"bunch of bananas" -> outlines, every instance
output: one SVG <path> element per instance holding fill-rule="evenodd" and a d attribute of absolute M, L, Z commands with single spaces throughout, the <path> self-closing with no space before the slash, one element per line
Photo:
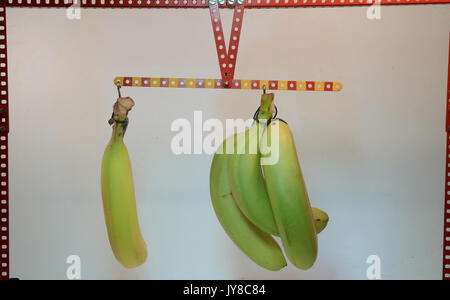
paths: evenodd
<path fill-rule="evenodd" d="M 105 150 L 102 162 L 101 179 L 102 195 L 105 219 L 107 228 L 110 245 L 117 260 L 126 268 L 134 268 L 143 264 L 147 258 L 147 247 L 140 230 L 137 213 L 133 178 L 130 160 L 128 152 L 123 140 L 126 130 L 128 122 L 127 115 L 134 105 L 134 101 L 130 98 L 119 98 L 114 107 L 114 112 L 110 122 L 113 126 L 113 133 L 110 141 Z"/>
<path fill-rule="evenodd" d="M 279 236 L 289 261 L 299 269 L 306 270 L 312 267 L 316 260 L 318 251 L 317 236 L 328 224 L 328 214 L 316 208 L 311 208 L 299 162 L 292 133 L 287 123 L 278 119 L 272 119 L 274 94 L 263 94 L 259 112 L 255 117 L 255 121 L 250 129 L 227 138 L 219 148 L 213 158 L 210 175 L 210 191 L 212 203 L 218 219 L 228 236 L 250 259 L 263 268 L 274 271 L 278 271 L 287 265 L 283 252 L 273 236 Z"/>

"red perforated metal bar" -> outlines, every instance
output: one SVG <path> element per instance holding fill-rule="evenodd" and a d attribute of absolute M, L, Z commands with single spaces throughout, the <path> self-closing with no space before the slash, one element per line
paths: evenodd
<path fill-rule="evenodd" d="M 222 80 L 224 82 L 226 82 L 228 77 L 227 70 L 228 54 L 227 49 L 225 44 L 225 40 L 223 30 L 218 4 L 217 3 L 209 7 L 211 20 L 213 31 L 214 39 L 216 46 L 217 53 L 218 57 Z"/>
<path fill-rule="evenodd" d="M 245 5 L 235 6 L 234 12 L 231 31 L 229 44 L 228 55 L 228 76 L 226 79 L 231 83 L 234 78 L 237 57 L 238 51 L 243 20 L 244 15 Z"/>
<path fill-rule="evenodd" d="M 225 41 L 218 3 L 215 4 L 210 6 L 210 12 L 211 20 L 218 57 L 222 80 L 226 87 L 230 87 L 234 77 L 236 63 L 239 44 L 244 12 L 244 5 L 236 6 L 234 10 L 229 46 L 227 51 Z"/>
<path fill-rule="evenodd" d="M 443 240 L 443 280 L 450 280 L 450 129 L 449 125 L 450 117 L 450 34 L 449 36 L 449 51 L 448 74 L 448 79 L 446 97 L 446 110 L 447 108 L 446 117 L 447 120 L 446 123 L 447 140 L 446 147 L 446 164 L 445 187 L 444 223 Z"/>
<path fill-rule="evenodd" d="M 209 4 L 207 0 L 78 0 L 82 7 L 86 7 L 97 8 L 101 7 L 110 8 L 189 8 L 208 8 Z M 248 8 L 262 8 L 285 7 L 300 7 L 333 6 L 362 6 L 373 5 L 374 1 L 370 0 L 245 0 L 244 4 Z M 24 7 L 68 7 L 72 5 L 74 0 L 6 0 L 7 6 Z M 450 3 L 450 0 L 382 0 L 378 2 L 382 5 L 403 5 L 426 4 L 437 4 Z M 233 8 L 234 6 L 221 5 L 220 8 Z"/>
<path fill-rule="evenodd" d="M 6 9 L 4 3 L 0 7 L 0 279 L 4 280 L 9 278 L 9 208 L 8 201 L 9 197 L 8 184 L 8 139 L 9 125 L 8 92 L 7 50 L 6 43 Z"/>

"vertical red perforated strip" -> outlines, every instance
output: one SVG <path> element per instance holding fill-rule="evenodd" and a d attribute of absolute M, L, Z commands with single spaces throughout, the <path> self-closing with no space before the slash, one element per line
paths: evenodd
<path fill-rule="evenodd" d="M 234 77 L 239 43 L 243 20 L 244 10 L 244 5 L 235 6 L 229 45 L 228 51 L 225 44 L 223 30 L 218 3 L 210 6 L 210 13 L 218 57 L 222 80 L 226 87 L 230 87 Z"/>
<path fill-rule="evenodd" d="M 446 163 L 445 186 L 445 199 L 444 212 L 443 253 L 443 280 L 450 280 L 450 127 L 449 123 L 450 119 L 450 34 L 449 37 L 449 48 L 448 77 L 448 81 L 446 95 L 446 130 L 447 134 L 446 153 Z"/>
<path fill-rule="evenodd" d="M 5 1 L 3 1 L 0 7 L 0 279 L 5 280 L 9 279 L 9 223 L 9 212 L 8 201 L 9 197 L 8 188 L 8 141 L 9 125 L 8 92 L 7 50 L 6 23 L 6 10 Z"/>

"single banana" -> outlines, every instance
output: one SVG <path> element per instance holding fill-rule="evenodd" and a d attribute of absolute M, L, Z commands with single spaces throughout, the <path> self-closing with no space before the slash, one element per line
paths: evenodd
<path fill-rule="evenodd" d="M 228 172 L 230 184 L 234 198 L 239 208 L 246 217 L 262 230 L 272 235 L 278 236 L 278 229 L 276 225 L 268 195 L 266 189 L 261 167 L 261 154 L 259 150 L 259 145 L 260 139 L 266 127 L 267 121 L 272 118 L 274 107 L 274 93 L 268 94 L 264 93 L 261 97 L 261 105 L 255 117 L 256 120 L 249 130 L 237 135 L 237 140 L 234 153 L 228 157 Z"/>
<path fill-rule="evenodd" d="M 226 143 L 231 143 L 235 136 L 233 136 L 225 141 L 213 158 L 210 176 L 210 191 L 212 203 L 217 217 L 222 226 L 227 234 L 231 239 L 250 259 L 263 268 L 273 271 L 278 271 L 287 265 L 286 261 L 280 248 L 276 241 L 268 234 L 259 229 L 242 214 L 233 197 L 229 183 L 227 162 L 228 156 L 224 151 Z"/>
<path fill-rule="evenodd" d="M 265 126 L 256 121 L 250 129 L 237 135 L 236 152 L 228 157 L 228 176 L 232 192 L 235 200 L 242 213 L 251 221 L 262 230 L 272 235 L 278 235 L 278 231 L 272 211 L 270 200 L 267 193 L 260 162 L 261 156 L 258 145 L 261 136 Z"/>
<path fill-rule="evenodd" d="M 287 124 L 278 120 L 274 120 L 267 128 L 263 136 L 261 145 L 262 159 L 273 155 L 276 159 L 268 159 L 271 163 L 262 163 L 267 189 L 275 219 L 286 254 L 289 260 L 298 268 L 304 270 L 311 268 L 316 260 L 318 249 L 316 231 L 311 208 L 309 200 L 297 155 L 295 144 L 291 131 Z"/>
<path fill-rule="evenodd" d="M 126 128 L 127 119 L 126 115 L 134 104 L 133 100 L 129 98 L 120 98 L 115 106 L 114 122 L 113 133 L 110 141 L 105 150 L 102 163 L 101 180 L 103 202 L 105 219 L 109 238 L 109 241 L 116 259 L 126 268 L 134 268 L 143 264 L 147 258 L 147 246 L 142 236 L 138 220 L 136 205 L 132 170 L 129 155 L 123 139 Z"/>

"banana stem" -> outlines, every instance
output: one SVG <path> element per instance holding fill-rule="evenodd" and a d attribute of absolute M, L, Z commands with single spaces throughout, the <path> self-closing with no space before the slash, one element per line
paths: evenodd
<path fill-rule="evenodd" d="M 116 122 L 113 126 L 113 128 L 112 139 L 116 141 L 120 139 L 123 139 L 125 132 L 126 129 L 125 128 L 124 123 L 118 123 Z"/>
<path fill-rule="evenodd" d="M 261 98 L 261 104 L 259 113 L 258 118 L 259 121 L 266 121 L 266 122 L 271 119 L 272 119 L 274 108 L 274 95 L 275 94 L 272 93 L 268 94 L 263 94 Z"/>
<path fill-rule="evenodd" d="M 114 105 L 114 117 L 118 120 L 122 121 L 126 119 L 129 111 L 132 109 L 135 104 L 135 103 L 130 97 L 126 97 L 124 98 L 119 98 L 115 104 Z"/>
<path fill-rule="evenodd" d="M 113 139 L 123 138 L 127 128 L 128 122 L 127 116 L 129 112 L 135 104 L 133 100 L 129 97 L 124 98 L 119 98 L 114 105 L 113 110 L 113 116 L 111 120 L 110 119 L 110 124 L 114 124 L 113 127 Z"/>

